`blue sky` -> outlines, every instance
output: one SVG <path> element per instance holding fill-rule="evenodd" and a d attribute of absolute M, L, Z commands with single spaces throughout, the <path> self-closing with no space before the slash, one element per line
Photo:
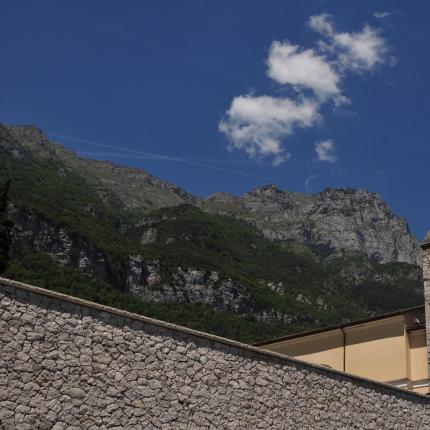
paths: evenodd
<path fill-rule="evenodd" d="M 218 190 L 241 194 L 263 184 L 272 183 L 292 191 L 315 193 L 327 187 L 357 187 L 379 192 L 397 214 L 407 217 L 414 233 L 421 238 L 430 226 L 429 182 L 426 176 L 430 151 L 428 135 L 430 57 L 428 53 L 430 5 L 425 2 L 384 1 L 253 1 L 249 0 L 185 1 L 65 1 L 43 0 L 37 2 L 17 0 L 0 3 L 2 49 L 0 75 L 0 121 L 9 124 L 36 124 L 55 140 L 85 156 L 143 168 L 203 197 Z"/>

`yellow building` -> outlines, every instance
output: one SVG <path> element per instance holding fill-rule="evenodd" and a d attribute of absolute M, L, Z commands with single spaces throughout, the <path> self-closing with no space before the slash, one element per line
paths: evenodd
<path fill-rule="evenodd" d="M 257 347 L 287 355 L 307 362 L 321 365 L 377 381 L 383 382 L 424 394 L 429 393 L 429 381 L 424 306 L 420 306 L 383 315 L 373 318 L 305 332 L 257 343 Z"/>

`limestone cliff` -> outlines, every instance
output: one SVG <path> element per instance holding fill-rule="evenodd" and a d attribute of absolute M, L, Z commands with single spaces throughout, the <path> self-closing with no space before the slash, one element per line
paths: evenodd
<path fill-rule="evenodd" d="M 202 203 L 202 207 L 208 211 L 228 214 L 250 221 L 263 231 L 264 235 L 271 240 L 303 243 L 315 246 L 329 254 L 339 254 L 345 251 L 363 252 L 375 261 L 385 263 L 397 261 L 420 265 L 420 254 L 417 240 L 410 232 L 407 221 L 403 218 L 396 216 L 378 194 L 359 189 L 327 189 L 315 195 L 309 195 L 283 191 L 272 184 L 254 190 L 240 197 L 219 193 L 209 197 Z"/>

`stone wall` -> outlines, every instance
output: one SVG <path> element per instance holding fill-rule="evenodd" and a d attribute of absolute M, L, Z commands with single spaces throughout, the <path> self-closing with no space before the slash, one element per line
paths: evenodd
<path fill-rule="evenodd" d="M 424 290 L 425 310 L 426 326 L 427 348 L 428 359 L 429 373 L 430 375 L 430 231 L 426 237 L 425 242 L 421 245 L 422 251 L 422 262 L 423 274 Z"/>
<path fill-rule="evenodd" d="M 0 279 L 0 429 L 56 429 L 110 429 L 305 429 L 430 429 L 430 401 L 425 397 L 320 367 L 310 365 L 273 353 L 220 338 L 18 283 Z"/>

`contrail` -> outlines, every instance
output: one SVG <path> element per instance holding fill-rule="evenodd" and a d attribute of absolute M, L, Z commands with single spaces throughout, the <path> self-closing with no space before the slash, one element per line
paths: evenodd
<path fill-rule="evenodd" d="M 56 10 L 61 13 L 74 18 L 89 25 L 114 34 L 123 38 L 128 39 L 152 49 L 156 50 L 177 58 L 183 61 L 194 63 L 200 67 L 215 73 L 221 74 L 227 77 L 243 81 L 243 77 L 232 73 L 225 70 L 214 67 L 197 58 L 159 44 L 155 42 L 131 32 L 107 25 L 91 18 L 81 16 L 73 11 L 64 9 L 57 6 L 50 5 L 49 7 Z M 48 8 L 47 4 L 42 6 Z"/>
<path fill-rule="evenodd" d="M 305 186 L 306 192 L 310 193 L 309 192 L 309 185 L 312 180 L 316 179 L 321 175 L 311 175 L 305 179 Z"/>
<path fill-rule="evenodd" d="M 139 156 L 117 152 L 111 152 L 89 151 L 85 151 L 79 150 L 79 154 L 91 157 L 96 157 L 102 155 L 105 157 L 114 157 L 131 158 L 136 157 L 140 159 L 154 160 L 158 159 L 159 155 L 157 153 L 157 158 L 151 155 Z M 248 161 L 241 161 L 231 160 L 217 159 L 187 158 L 187 161 L 199 163 L 210 164 L 215 164 L 238 165 L 252 165 L 252 163 Z"/>
<path fill-rule="evenodd" d="M 143 151 L 133 149 L 114 145 L 106 144 L 86 139 L 78 138 L 55 133 L 46 133 L 50 136 L 83 143 L 106 148 L 114 149 L 131 153 L 147 159 L 151 158 L 152 159 L 182 163 L 198 167 L 203 167 L 235 174 L 258 178 L 273 181 L 278 181 L 274 177 L 252 174 L 241 170 L 231 169 L 203 162 L 200 162 L 184 158 L 169 156 Z"/>

